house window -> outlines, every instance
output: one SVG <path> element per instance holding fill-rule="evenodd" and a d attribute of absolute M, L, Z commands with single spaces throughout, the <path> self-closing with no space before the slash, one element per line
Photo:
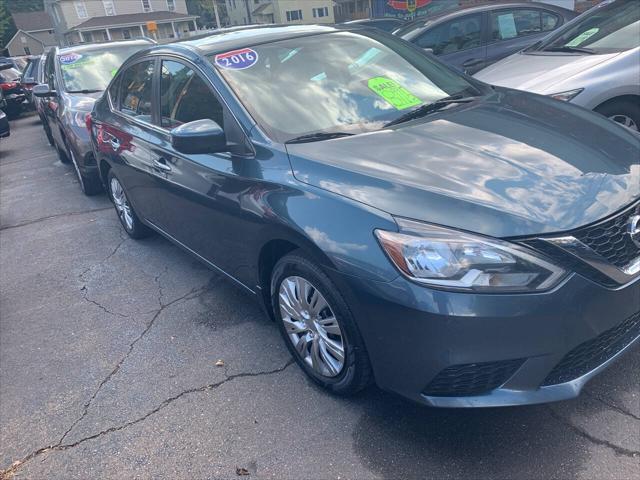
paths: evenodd
<path fill-rule="evenodd" d="M 151 12 L 152 10 L 150 0 L 141 0 L 142 2 L 142 7 L 144 12 Z"/>
<path fill-rule="evenodd" d="M 26 47 L 25 45 L 24 49 L 25 55 L 31 55 L 31 53 L 29 47 Z"/>
<path fill-rule="evenodd" d="M 88 18 L 88 15 L 85 3 L 84 1 L 75 1 L 74 4 L 75 8 L 78 18 L 83 19 Z"/>
<path fill-rule="evenodd" d="M 326 17 L 329 15 L 328 11 L 328 7 L 323 7 L 319 8 L 313 8 L 313 17 L 316 18 Z"/>
<path fill-rule="evenodd" d="M 116 12 L 113 0 L 103 0 L 103 5 L 105 12 L 106 16 L 112 16 L 116 15 Z"/>
<path fill-rule="evenodd" d="M 288 22 L 302 20 L 303 18 L 302 14 L 302 10 L 294 10 L 290 11 L 286 11 L 286 17 Z"/>
<path fill-rule="evenodd" d="M 123 38 L 126 39 L 131 39 L 131 34 L 129 30 L 130 29 L 123 29 L 122 32 Z"/>
<path fill-rule="evenodd" d="M 103 40 L 105 41 L 109 41 L 109 37 L 106 30 L 103 33 Z"/>
<path fill-rule="evenodd" d="M 175 11 L 175 0 L 167 0 L 167 7 L 168 11 L 173 12 Z"/>

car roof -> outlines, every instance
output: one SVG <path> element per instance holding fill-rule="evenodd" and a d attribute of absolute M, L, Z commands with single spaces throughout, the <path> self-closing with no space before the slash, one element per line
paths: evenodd
<path fill-rule="evenodd" d="M 349 28 L 342 28 L 338 26 L 304 25 L 274 25 L 256 25 L 222 29 L 201 38 L 187 40 L 161 46 L 160 47 L 169 47 L 173 45 L 182 45 L 196 51 L 202 55 L 208 55 L 215 52 L 228 51 L 253 45 L 298 37 L 349 30 Z M 350 29 L 359 28 L 355 26 Z"/>
<path fill-rule="evenodd" d="M 556 12 L 570 17 L 577 16 L 577 13 L 562 7 L 551 4 L 536 2 L 505 1 L 498 3 L 487 3 L 479 5 L 473 5 L 459 9 L 442 11 L 432 16 L 421 17 L 414 20 L 401 27 L 403 29 L 423 23 L 425 26 L 444 21 L 472 13 L 478 13 L 506 8 L 542 8 Z"/>
<path fill-rule="evenodd" d="M 115 47 L 131 45 L 150 46 L 155 44 L 156 42 L 150 39 L 144 38 L 139 39 L 111 42 L 81 44 L 68 47 L 56 47 L 55 49 L 58 54 L 62 54 L 72 52 L 81 53 L 96 50 L 102 50 Z"/>

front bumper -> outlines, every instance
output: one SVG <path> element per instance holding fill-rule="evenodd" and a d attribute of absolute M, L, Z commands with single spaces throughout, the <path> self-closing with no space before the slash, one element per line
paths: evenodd
<path fill-rule="evenodd" d="M 362 281 L 353 277 L 341 276 L 340 281 L 345 283 L 347 293 L 367 348 L 378 386 L 427 405 L 442 407 L 490 407 L 542 403 L 568 399 L 578 395 L 586 382 L 639 342 L 640 334 L 640 277 L 617 291 L 606 288 L 574 273 L 551 292 L 530 294 L 478 294 L 440 291 L 419 286 L 401 277 L 389 283 Z"/>

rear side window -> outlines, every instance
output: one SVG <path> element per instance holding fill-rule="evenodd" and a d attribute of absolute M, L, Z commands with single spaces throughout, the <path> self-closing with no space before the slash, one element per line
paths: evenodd
<path fill-rule="evenodd" d="M 121 112 L 147 122 L 152 123 L 152 109 L 151 105 L 152 99 L 152 81 L 154 72 L 155 60 L 150 60 L 135 64 L 123 73 L 120 80 L 120 86 L 118 98 L 120 103 L 119 108 Z"/>
<path fill-rule="evenodd" d="M 161 127 L 170 129 L 182 124 L 202 119 L 210 119 L 216 122 L 220 127 L 224 128 L 223 120 L 224 112 L 222 105 L 204 80 L 191 68 L 181 63 L 173 61 L 163 61 L 161 71 Z"/>
<path fill-rule="evenodd" d="M 481 14 L 473 14 L 444 23 L 429 30 L 416 40 L 416 44 L 423 48 L 431 48 L 436 55 L 444 55 L 481 46 L 481 32 L 482 18 Z"/>
<path fill-rule="evenodd" d="M 490 35 L 491 41 L 498 41 L 511 39 L 553 30 L 557 27 L 561 19 L 556 15 L 547 11 L 528 9 L 515 9 L 513 10 L 502 10 L 490 13 Z"/>

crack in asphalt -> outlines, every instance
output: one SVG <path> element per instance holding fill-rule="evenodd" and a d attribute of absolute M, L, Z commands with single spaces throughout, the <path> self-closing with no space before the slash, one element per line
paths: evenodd
<path fill-rule="evenodd" d="M 595 394 L 585 390 L 583 393 L 595 400 L 599 402 L 617 412 L 621 414 L 629 417 L 635 420 L 640 421 L 640 417 L 617 405 L 605 399 L 600 397 Z"/>
<path fill-rule="evenodd" d="M 193 299 L 206 292 L 211 287 L 209 282 L 205 286 L 192 289 L 185 294 L 165 304 L 162 303 L 160 297 L 158 299 L 160 303 L 160 307 L 142 331 L 129 345 L 127 351 L 116 364 L 109 374 L 102 380 L 90 398 L 83 407 L 82 413 L 63 435 L 58 443 L 59 446 L 62 442 L 78 423 L 82 421 L 87 414 L 92 403 L 100 391 L 117 373 L 123 364 L 134 349 L 135 345 L 148 333 L 161 313 L 170 306 L 182 301 Z M 157 279 L 163 274 L 159 274 L 156 278 Z"/>
<path fill-rule="evenodd" d="M 51 215 L 28 221 L 11 225 L 0 226 L 0 231 L 18 228 L 53 219 L 61 218 L 86 214 L 91 213 L 99 212 L 112 209 L 112 207 L 104 207 L 95 209 L 63 213 Z"/>
<path fill-rule="evenodd" d="M 562 424 L 569 428 L 571 430 L 577 435 L 596 445 L 607 447 L 614 451 L 614 453 L 618 455 L 632 458 L 636 458 L 640 456 L 640 451 L 630 450 L 603 439 L 598 438 L 574 424 L 559 414 L 552 408 L 548 406 L 547 409 L 552 417 Z"/>
<path fill-rule="evenodd" d="M 141 416 L 133 420 L 117 426 L 111 427 L 89 436 L 84 437 L 77 441 L 69 444 L 62 444 L 64 435 L 57 444 L 41 448 L 30 453 L 21 459 L 12 463 L 11 466 L 4 470 L 0 470 L 0 480 L 8 480 L 12 478 L 22 466 L 42 454 L 51 451 L 63 451 L 74 448 L 87 441 L 96 439 L 104 435 L 122 430 L 142 422 L 184 396 L 214 390 L 231 381 L 242 378 L 257 377 L 277 374 L 282 372 L 294 363 L 294 359 L 290 359 L 282 366 L 271 370 L 256 372 L 243 372 L 227 376 L 225 372 L 225 379 L 217 382 L 198 387 L 185 390 L 173 396 L 166 399 L 153 409 Z"/>

